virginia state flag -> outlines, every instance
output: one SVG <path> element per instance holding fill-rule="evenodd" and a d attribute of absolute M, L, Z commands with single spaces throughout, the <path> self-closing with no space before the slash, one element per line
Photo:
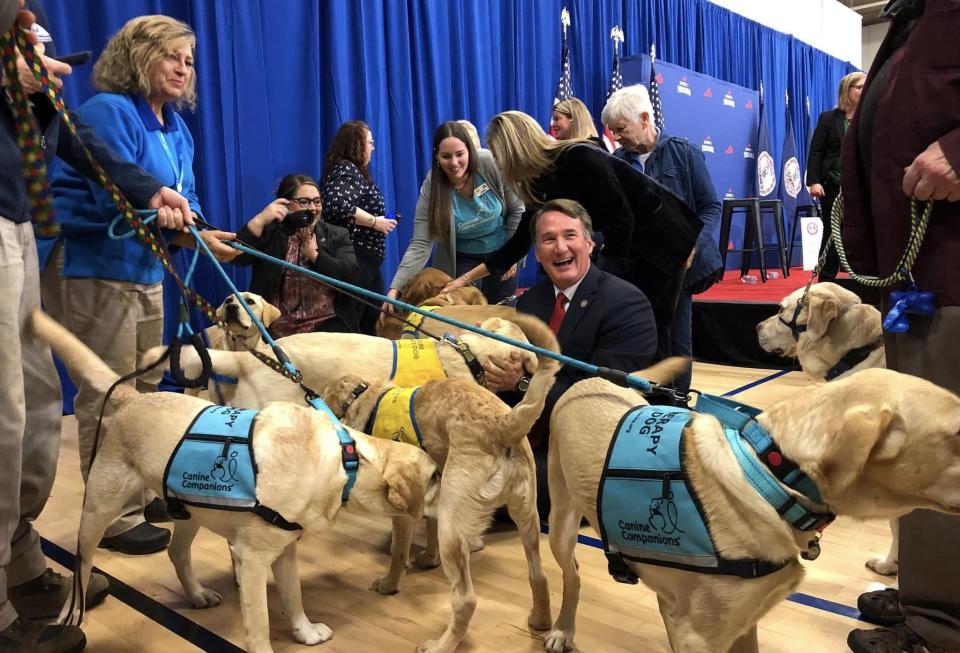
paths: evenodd
<path fill-rule="evenodd" d="M 784 221 L 788 223 L 793 218 L 798 198 L 804 187 L 802 171 L 798 159 L 790 105 L 787 99 L 786 124 L 786 133 L 783 148 L 783 163 L 779 196 L 783 206 Z"/>
<path fill-rule="evenodd" d="M 760 92 L 759 137 L 757 159 L 757 194 L 759 198 L 771 198 L 777 186 L 777 167 L 772 156 L 769 134 L 766 122 L 766 116 L 763 89 L 761 84 Z"/>
<path fill-rule="evenodd" d="M 805 146 L 804 151 L 809 155 L 813 131 L 813 126 L 810 111 L 810 104 L 809 97 L 805 97 L 805 133 L 804 140 Z M 806 160 L 800 161 L 803 174 L 802 178 L 803 182 L 800 193 L 797 198 L 797 204 L 802 205 L 810 205 L 814 204 L 812 197 L 809 194 L 806 183 Z"/>

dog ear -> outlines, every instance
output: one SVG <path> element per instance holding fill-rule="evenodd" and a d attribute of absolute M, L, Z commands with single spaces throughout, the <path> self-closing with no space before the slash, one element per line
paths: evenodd
<path fill-rule="evenodd" d="M 276 307 L 264 299 L 262 299 L 263 311 L 261 319 L 264 326 L 268 326 L 281 316 L 281 311 Z"/>
<path fill-rule="evenodd" d="M 823 336 L 829 326 L 830 322 L 838 316 L 840 312 L 840 303 L 835 297 L 826 297 L 816 294 L 811 293 L 808 297 L 807 316 L 807 330 L 813 338 L 819 338 Z"/>
<path fill-rule="evenodd" d="M 226 299 L 217 309 L 215 313 L 217 319 L 221 322 L 225 322 L 225 312 L 227 303 Z"/>
<path fill-rule="evenodd" d="M 847 490 L 862 473 L 869 459 L 876 449 L 876 455 L 885 458 L 895 456 L 905 440 L 905 435 L 897 429 L 890 428 L 895 416 L 893 409 L 884 403 L 880 407 L 862 405 L 847 409 L 842 415 L 840 424 L 828 437 L 825 451 L 821 457 L 818 465 L 820 474 L 829 494 L 836 496 Z"/>

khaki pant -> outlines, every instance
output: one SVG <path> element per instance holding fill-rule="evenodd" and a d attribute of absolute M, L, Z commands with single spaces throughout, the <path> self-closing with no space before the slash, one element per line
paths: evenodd
<path fill-rule="evenodd" d="M 15 224 L 0 215 L 0 362 L 0 630 L 6 628 L 16 617 L 16 611 L 7 599 L 7 588 L 37 578 L 47 566 L 38 535 L 32 526 L 33 520 L 39 515 L 49 496 L 55 476 L 60 439 L 61 411 L 60 385 L 49 349 L 40 346 L 22 330 L 31 310 L 40 304 L 38 259 L 31 223 Z"/>
<path fill-rule="evenodd" d="M 163 284 L 143 284 L 91 278 L 64 278 L 62 284 L 65 317 L 71 331 L 103 360 L 118 375 L 125 375 L 136 369 L 140 356 L 148 349 L 162 344 L 163 322 Z M 78 423 L 78 436 L 81 471 L 85 481 L 89 472 L 103 396 L 82 380 L 74 379 L 78 384 L 78 393 L 73 404 Z M 107 530 L 104 536 L 111 537 L 126 532 L 143 522 L 144 493 L 139 492 L 125 504 L 122 515 Z M 136 380 L 135 387 L 142 392 L 154 391 L 162 373 L 158 369 L 148 378 L 141 377 Z"/>
<path fill-rule="evenodd" d="M 901 606 L 909 627 L 927 640 L 951 651 L 960 651 L 960 517 L 927 510 L 918 510 L 900 519 L 899 581 Z M 888 368 L 927 379 L 955 393 L 960 394 L 960 307 L 951 306 L 939 308 L 931 318 L 909 315 L 910 331 L 902 334 L 885 334 L 886 358 Z"/>

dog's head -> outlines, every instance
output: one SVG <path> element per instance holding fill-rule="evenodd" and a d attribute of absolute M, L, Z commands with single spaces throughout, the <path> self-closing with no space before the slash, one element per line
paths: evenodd
<path fill-rule="evenodd" d="M 260 333 L 247 313 L 240 304 L 235 295 L 229 294 L 216 311 L 216 316 L 225 323 L 227 333 L 234 340 L 250 338 Z M 268 302 L 262 296 L 249 292 L 242 292 L 243 301 L 250 308 L 252 313 L 262 322 L 264 326 L 268 326 L 278 318 L 281 314 L 280 310 Z"/>
<path fill-rule="evenodd" d="M 386 516 L 435 517 L 440 484 L 440 473 L 432 458 L 420 448 L 409 444 L 371 437 L 351 429 L 361 460 L 356 483 L 350 494 L 349 503 L 355 503 L 365 511 Z"/>
<path fill-rule="evenodd" d="M 862 306 L 860 298 L 854 293 L 834 283 L 826 282 L 813 284 L 798 311 L 797 307 L 804 294 L 804 288 L 797 289 L 781 301 L 777 314 L 757 324 L 758 342 L 765 351 L 789 357 L 797 357 L 799 349 L 817 347 L 816 342 L 824 338 L 836 319 L 851 307 Z M 879 312 L 874 309 L 877 324 L 879 327 Z M 844 334 L 830 334 L 836 338 L 842 338 Z M 794 333 L 792 326 L 796 327 L 798 333 Z"/>
<path fill-rule="evenodd" d="M 798 463 L 816 482 L 830 508 L 837 513 L 871 519 L 896 517 L 921 507 L 960 515 L 960 397 L 923 379 L 889 370 L 875 368 L 861 371 L 843 379 L 810 388 L 799 398 L 779 402 L 761 416 L 787 456 Z"/>
<path fill-rule="evenodd" d="M 435 268 L 425 267 L 405 284 L 399 295 L 404 302 L 419 306 L 426 300 L 438 294 L 449 283 L 454 279 L 448 274 Z"/>
<path fill-rule="evenodd" d="M 461 336 L 461 340 L 466 343 L 482 365 L 486 363 L 492 356 L 517 361 L 521 361 L 526 372 L 532 374 L 536 371 L 538 364 L 536 355 L 530 352 L 472 332 L 466 332 Z M 524 343 L 529 342 L 522 329 L 516 323 L 500 318 L 490 318 L 477 325 L 482 328 Z"/>
<path fill-rule="evenodd" d="M 365 380 L 356 375 L 346 375 L 329 383 L 322 389 L 320 394 L 322 399 L 336 416 L 340 420 L 354 428 L 362 428 L 374 406 L 377 397 L 386 389 L 393 386 L 388 383 L 378 383 Z"/>
<path fill-rule="evenodd" d="M 425 306 L 475 305 L 488 305 L 486 298 L 480 290 L 474 286 L 465 286 L 449 291 L 440 293 L 423 301 L 420 305 Z"/>

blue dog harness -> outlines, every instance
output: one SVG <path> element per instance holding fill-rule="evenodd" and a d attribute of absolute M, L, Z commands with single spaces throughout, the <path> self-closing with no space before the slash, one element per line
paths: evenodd
<path fill-rule="evenodd" d="M 303 530 L 300 525 L 289 521 L 276 511 L 260 503 L 256 497 L 257 466 L 252 443 L 255 421 L 259 411 L 221 406 L 207 406 L 195 417 L 168 461 L 164 476 L 164 497 L 171 515 L 179 519 L 186 519 L 190 517 L 185 505 L 214 509 L 252 512 L 269 523 L 285 530 Z M 355 480 L 358 461 L 355 444 L 339 423 L 336 422 L 341 443 L 343 463 L 349 477 L 341 497 L 345 501 Z"/>
<path fill-rule="evenodd" d="M 619 582 L 636 583 L 638 579 L 625 560 L 706 573 L 714 573 L 749 578 L 761 577 L 782 569 L 787 563 L 747 559 L 728 559 L 719 554 L 709 530 L 700 500 L 683 466 L 684 428 L 695 415 L 691 410 L 661 406 L 638 406 L 623 416 L 610 443 L 597 497 L 600 532 L 611 575 Z M 701 395 L 696 410 L 714 415 L 723 423 L 726 436 L 751 485 L 795 527 L 801 530 L 823 529 L 834 515 L 807 512 L 780 484 L 778 479 L 819 503 L 819 494 L 812 482 L 792 463 L 783 457 L 770 437 L 753 419 L 759 411 L 727 400 Z M 769 470 L 747 451 L 751 446 L 768 465 L 778 463 Z"/>

